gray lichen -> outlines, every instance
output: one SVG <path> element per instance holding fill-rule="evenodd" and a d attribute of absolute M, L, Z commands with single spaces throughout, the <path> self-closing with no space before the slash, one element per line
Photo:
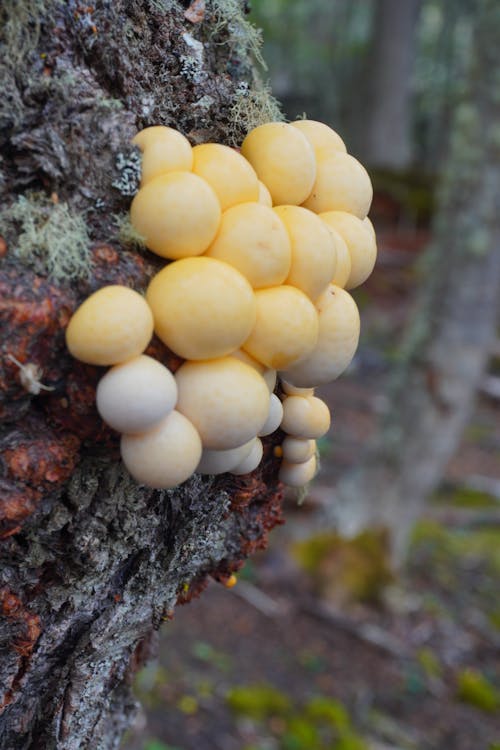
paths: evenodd
<path fill-rule="evenodd" d="M 85 278 L 90 275 L 91 267 L 90 241 L 85 220 L 81 214 L 73 213 L 65 202 L 55 203 L 44 197 L 32 194 L 28 197 L 21 196 L 12 204 L 0 210 L 0 233 L 12 247 L 13 254 L 23 262 L 38 272 L 44 274 L 57 281 Z"/>

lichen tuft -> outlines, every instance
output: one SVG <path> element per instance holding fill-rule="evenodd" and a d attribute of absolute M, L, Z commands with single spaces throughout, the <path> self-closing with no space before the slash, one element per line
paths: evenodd
<path fill-rule="evenodd" d="M 0 234 L 6 238 L 15 256 L 39 273 L 46 275 L 57 281 L 62 281 L 89 277 L 91 265 L 90 241 L 85 220 L 82 216 L 72 212 L 66 202 L 55 203 L 43 196 L 33 194 L 28 197 L 20 196 L 14 203 L 0 211 Z"/>

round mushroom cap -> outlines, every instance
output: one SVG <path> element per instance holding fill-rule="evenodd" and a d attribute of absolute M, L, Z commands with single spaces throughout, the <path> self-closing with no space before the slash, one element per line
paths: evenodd
<path fill-rule="evenodd" d="M 281 423 L 283 416 L 283 408 L 280 400 L 273 392 L 270 395 L 269 411 L 268 418 L 259 432 L 259 437 L 270 435 L 277 430 Z"/>
<path fill-rule="evenodd" d="M 290 125 L 278 122 L 271 122 L 257 127 L 250 132 L 243 141 L 241 152 L 254 168 L 259 178 L 268 189 L 275 205 L 288 204 L 298 205 L 305 201 L 312 189 L 316 174 L 316 163 L 313 148 L 302 133 Z"/>
<path fill-rule="evenodd" d="M 283 459 L 290 463 L 303 463 L 307 461 L 315 454 L 316 448 L 316 443 L 315 439 L 299 438 L 288 436 L 284 440 L 281 447 L 282 447 Z"/>
<path fill-rule="evenodd" d="M 247 280 L 234 267 L 215 259 L 203 257 L 183 259 L 167 265 L 151 281 L 147 291 L 147 300 L 153 312 L 155 331 L 161 340 L 174 352 L 185 359 L 209 359 L 227 355 L 242 345 L 252 330 L 256 319 L 256 302 L 253 290 Z"/>
<path fill-rule="evenodd" d="M 191 146 L 187 138 L 174 129 L 164 126 L 152 126 L 140 131 L 131 141 L 143 151 L 141 169 L 142 167 L 141 187 L 143 187 L 154 178 L 172 171 L 190 171 L 193 164 L 193 155 Z"/>
<path fill-rule="evenodd" d="M 255 202 L 236 205 L 223 213 L 220 226 L 214 241 L 206 252 L 206 256 L 226 262 L 236 268 L 249 282 L 254 289 L 279 285 L 285 280 L 290 270 L 291 256 L 290 242 L 286 228 L 281 220 L 271 208 Z"/>
<path fill-rule="evenodd" d="M 316 306 L 319 314 L 319 334 L 317 344 L 313 352 L 308 357 L 281 374 L 288 382 L 301 387 L 313 387 L 333 381 L 348 367 L 354 355 L 358 345 L 360 326 L 359 313 L 355 302 L 349 293 L 338 287 L 331 285 L 328 289 L 319 299 Z"/>
<path fill-rule="evenodd" d="M 335 273 L 336 265 L 336 247 L 332 234 L 318 216 L 306 209 L 298 206 L 278 206 L 273 209 L 285 226 L 289 236 L 291 248 L 291 264 L 289 273 L 285 283 L 301 290 L 314 302 L 330 283 Z"/>
<path fill-rule="evenodd" d="M 202 456 L 200 462 L 196 470 L 197 473 L 218 475 L 230 471 L 243 461 L 250 453 L 254 446 L 255 437 L 243 445 L 236 448 L 225 450 L 217 450 L 203 449 Z"/>
<path fill-rule="evenodd" d="M 271 195 L 268 189 L 261 180 L 258 181 L 259 193 L 258 202 L 261 204 L 271 208 L 273 204 Z"/>
<path fill-rule="evenodd" d="M 336 267 L 334 275 L 330 282 L 344 289 L 351 273 L 351 256 L 349 250 L 345 241 L 341 234 L 335 229 L 334 224 L 329 222 L 328 217 L 336 212 L 328 212 L 330 213 L 320 214 L 319 218 L 323 220 L 335 243 L 336 251 Z"/>
<path fill-rule="evenodd" d="M 363 220 L 363 224 L 367 227 L 373 236 L 376 241 L 376 233 L 372 222 L 368 216 L 366 216 Z"/>
<path fill-rule="evenodd" d="M 323 220 L 343 238 L 349 251 L 351 266 L 348 278 L 344 287 L 349 290 L 358 287 L 368 278 L 373 270 L 376 261 L 377 251 L 375 236 L 370 230 L 369 226 L 355 216 L 344 211 L 332 211 L 319 215 Z"/>
<path fill-rule="evenodd" d="M 198 362 L 185 362 L 175 374 L 179 393 L 177 409 L 193 422 L 199 433 L 204 447 L 213 450 L 226 450 L 241 446 L 257 435 L 266 421 L 269 410 L 269 391 L 262 377 L 251 367 L 232 357 L 226 357 Z"/>
<path fill-rule="evenodd" d="M 298 120 L 290 124 L 302 132 L 313 148 L 317 159 L 322 157 L 325 153 L 332 152 L 346 152 L 347 150 L 344 141 L 332 128 L 321 122 L 305 119 L 307 120 Z"/>
<path fill-rule="evenodd" d="M 259 196 L 258 179 L 254 169 L 244 157 L 234 149 L 227 146 L 215 143 L 199 144 L 193 148 L 193 172 L 205 180 L 213 189 L 219 200 L 223 212 L 232 206 L 249 201 L 257 201 Z"/>
<path fill-rule="evenodd" d="M 261 441 L 257 436 L 253 442 L 251 450 L 249 454 L 235 467 L 231 471 L 232 474 L 237 475 L 244 475 L 252 472 L 258 467 L 262 459 L 263 453 L 263 446 Z"/>
<path fill-rule="evenodd" d="M 175 408 L 177 397 L 177 386 L 173 375 L 165 366 L 153 358 L 145 355 L 141 355 L 113 367 L 99 381 L 96 394 L 96 403 L 99 414 L 108 425 L 119 432 L 133 434 L 147 431 L 160 421 Z"/>
<path fill-rule="evenodd" d="M 121 439 L 121 455 L 127 469 L 137 482 L 153 488 L 164 489 L 175 487 L 189 478 L 194 472 L 200 460 L 202 449 L 200 438 L 194 426 L 185 416 L 174 410 L 169 414 L 155 427 L 147 432 L 135 435 L 123 435 Z"/>
<path fill-rule="evenodd" d="M 137 292 L 127 287 L 118 285 L 111 285 L 102 288 L 90 295 L 77 309 L 71 318 L 66 331 L 66 344 L 72 356 L 88 364 L 107 366 L 122 363 L 142 353 L 150 341 L 153 331 L 153 316 L 145 299 Z"/>
<path fill-rule="evenodd" d="M 288 486 L 299 488 L 304 486 L 310 482 L 316 474 L 317 468 L 317 463 L 316 456 L 314 455 L 306 461 L 302 463 L 292 463 L 285 460 L 282 461 L 279 472 L 279 479 Z"/>
<path fill-rule="evenodd" d="M 260 362 L 273 369 L 278 369 L 286 367 L 306 356 L 313 350 L 317 342 L 318 330 L 317 314 L 313 304 L 305 294 L 294 287 L 283 285 L 282 286 L 259 290 L 255 294 L 257 306 L 257 317 L 255 325 L 250 335 L 243 345 L 243 349 Z"/>
<path fill-rule="evenodd" d="M 230 356 L 240 360 L 254 368 L 262 377 L 266 383 L 271 394 L 276 386 L 277 374 L 276 370 L 267 367 L 259 362 L 242 349 L 238 349 L 230 354 Z"/>
<path fill-rule="evenodd" d="M 141 188 L 133 200 L 131 206 L 131 222 L 137 232 L 144 237 L 146 246 L 159 256 L 171 259 L 176 259 L 201 255 L 208 247 L 215 237 L 220 222 L 221 214 L 220 204 L 215 193 L 208 183 L 196 175 L 186 171 L 173 171 L 154 178 Z"/>
<path fill-rule="evenodd" d="M 300 438 L 315 439 L 322 437 L 328 430 L 330 426 L 330 413 L 326 404 L 320 399 L 316 397 L 288 396 L 283 401 L 283 418 L 281 424 L 281 429 L 291 436 Z"/>
<path fill-rule="evenodd" d="M 302 205 L 318 214 L 329 211 L 345 211 L 353 214 L 361 219 L 365 218 L 370 208 L 373 195 L 373 191 L 370 179 L 364 167 L 351 155 L 339 151 L 327 153 L 317 160 L 317 173 L 315 182 L 310 194 Z"/>

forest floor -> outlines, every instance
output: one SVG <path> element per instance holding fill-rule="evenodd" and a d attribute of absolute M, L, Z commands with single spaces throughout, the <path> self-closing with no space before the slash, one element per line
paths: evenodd
<path fill-rule="evenodd" d="M 174 620 L 162 629 L 159 658 L 139 673 L 136 689 L 144 711 L 122 750 L 500 750 L 500 398 L 493 396 L 497 381 L 487 380 L 458 451 L 449 465 L 443 483 L 415 530 L 407 562 L 398 580 L 389 579 L 378 539 L 362 538 L 349 547 L 329 533 L 307 544 L 297 542 L 317 506 L 330 501 L 337 477 L 357 461 L 374 428 L 402 328 L 410 312 L 418 277 L 418 258 L 427 234 L 401 231 L 380 236 L 380 261 L 372 278 L 356 295 L 362 316 L 363 336 L 360 350 L 348 374 L 320 394 L 328 401 L 334 417 L 331 433 L 321 442 L 322 469 L 303 507 L 288 499 L 285 509 L 287 524 L 271 534 L 270 548 L 247 563 L 232 590 L 213 583 L 198 601 L 177 609 Z M 490 378 L 500 375 L 499 353 L 492 357 Z"/>

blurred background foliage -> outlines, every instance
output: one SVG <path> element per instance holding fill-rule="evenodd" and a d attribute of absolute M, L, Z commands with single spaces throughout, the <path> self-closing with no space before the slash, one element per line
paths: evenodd
<path fill-rule="evenodd" d="M 328 123 L 343 136 L 349 151 L 367 165 L 375 188 L 371 215 L 377 231 L 379 256 L 373 277 L 353 294 L 361 311 L 362 335 L 359 351 L 347 373 L 320 393 L 333 411 L 332 429 L 320 443 L 321 471 L 300 508 L 292 492 L 285 504 L 286 525 L 271 535 L 270 548 L 246 563 L 233 590 L 212 584 L 200 600 L 179 611 L 160 637 L 160 659 L 141 672 L 135 687 L 145 709 L 125 747 L 131 750 L 500 750 L 500 339 L 497 316 L 500 293 L 500 153 L 500 3 L 496 0 L 252 0 L 249 19 L 262 29 L 266 74 L 288 120 L 305 116 Z M 345 535 L 345 516 L 335 513 L 344 501 L 350 533 Z"/>

